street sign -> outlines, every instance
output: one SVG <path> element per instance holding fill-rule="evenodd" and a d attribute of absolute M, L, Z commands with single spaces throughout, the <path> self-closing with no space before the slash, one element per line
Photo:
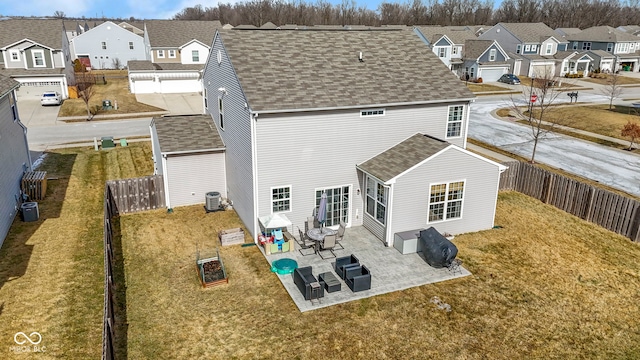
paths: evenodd
<path fill-rule="evenodd" d="M 530 97 L 530 101 L 531 103 L 535 103 L 537 100 L 537 96 L 536 94 L 532 94 Z"/>

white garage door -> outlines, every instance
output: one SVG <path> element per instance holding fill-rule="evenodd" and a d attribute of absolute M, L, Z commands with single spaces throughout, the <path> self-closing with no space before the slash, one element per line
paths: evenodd
<path fill-rule="evenodd" d="M 601 63 L 601 70 L 604 71 L 612 71 L 612 66 L 613 60 L 602 60 Z"/>
<path fill-rule="evenodd" d="M 159 93 L 157 83 L 153 80 L 146 80 L 134 79 L 132 82 L 133 85 L 131 91 L 132 93 L 136 94 Z"/>
<path fill-rule="evenodd" d="M 40 81 L 36 82 L 30 81 L 28 82 L 21 82 L 21 85 L 17 92 L 18 97 L 28 97 L 33 98 L 41 96 L 43 92 L 48 91 L 56 91 L 59 93 L 64 94 L 62 88 L 61 81 Z"/>
<path fill-rule="evenodd" d="M 199 79 L 164 79 L 160 81 L 161 93 L 187 93 L 198 92 L 202 91 Z"/>
<path fill-rule="evenodd" d="M 535 77 L 540 78 L 548 77 L 550 78 L 554 76 L 554 66 L 552 65 L 536 65 L 532 66 L 532 72 Z"/>
<path fill-rule="evenodd" d="M 499 68 L 488 68 L 482 69 L 480 75 L 478 76 L 483 78 L 483 82 L 494 82 L 498 80 L 502 75 L 506 73 L 506 69 L 503 67 Z"/>

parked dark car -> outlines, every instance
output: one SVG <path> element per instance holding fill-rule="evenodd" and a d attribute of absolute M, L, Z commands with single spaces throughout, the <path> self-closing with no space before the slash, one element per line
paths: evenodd
<path fill-rule="evenodd" d="M 498 80 L 498 82 L 500 82 L 508 84 L 516 85 L 520 84 L 520 80 L 516 75 L 512 74 L 503 74 Z"/>

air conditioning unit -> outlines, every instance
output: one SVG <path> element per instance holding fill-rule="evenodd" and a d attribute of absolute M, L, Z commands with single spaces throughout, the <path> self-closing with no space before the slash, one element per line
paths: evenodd
<path fill-rule="evenodd" d="M 206 198 L 205 205 L 206 211 L 214 211 L 219 210 L 220 206 L 220 202 L 221 194 L 218 192 L 215 191 L 211 192 L 207 192 L 206 194 Z"/>

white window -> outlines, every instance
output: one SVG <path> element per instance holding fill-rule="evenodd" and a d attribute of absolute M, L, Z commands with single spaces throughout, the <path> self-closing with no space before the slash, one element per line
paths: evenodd
<path fill-rule="evenodd" d="M 439 57 L 441 57 L 442 58 L 447 56 L 447 51 L 446 51 L 447 49 L 443 47 L 440 47 L 439 50 Z"/>
<path fill-rule="evenodd" d="M 546 54 L 551 54 L 552 52 L 552 44 L 550 43 L 546 45 Z"/>
<path fill-rule="evenodd" d="M 176 58 L 176 54 L 175 50 L 168 50 L 168 54 L 169 58 Z"/>
<path fill-rule="evenodd" d="M 497 51 L 496 49 L 491 49 L 489 55 L 489 61 L 495 61 L 496 57 Z"/>
<path fill-rule="evenodd" d="M 291 211 L 291 185 L 287 186 L 271 188 L 272 197 L 271 202 L 272 200 L 272 213 L 282 212 L 286 212 Z"/>
<path fill-rule="evenodd" d="M 458 181 L 449 183 L 432 184 L 430 188 L 428 223 L 434 222 L 462 218 L 462 210 L 465 181 Z"/>
<path fill-rule="evenodd" d="M 165 56 L 164 50 L 157 50 L 158 59 L 159 58 L 164 58 Z"/>
<path fill-rule="evenodd" d="M 516 48 L 516 53 L 519 54 L 521 53 L 521 44 L 518 44 Z"/>
<path fill-rule="evenodd" d="M 350 193 L 351 185 L 344 185 L 335 187 L 315 189 L 315 205 L 318 209 L 322 196 L 323 191 L 327 197 L 326 217 L 325 226 L 338 226 L 342 220 L 345 224 L 349 223 Z"/>
<path fill-rule="evenodd" d="M 361 110 L 360 115 L 361 117 L 380 116 L 384 116 L 385 114 L 385 109 L 371 109 L 367 110 Z"/>
<path fill-rule="evenodd" d="M 591 50 L 591 47 L 592 43 L 590 42 L 583 42 L 582 49 L 583 50 Z"/>
<path fill-rule="evenodd" d="M 456 105 L 454 106 L 449 106 L 449 110 L 447 124 L 447 133 L 446 138 L 454 137 L 461 137 L 462 121 L 463 123 L 464 105 Z"/>
<path fill-rule="evenodd" d="M 531 45 L 525 45 L 525 52 L 530 52 L 531 50 Z"/>
<path fill-rule="evenodd" d="M 14 96 L 14 92 L 12 90 L 9 94 L 9 99 L 10 105 L 12 112 L 14 122 L 18 120 L 18 113 L 16 105 L 16 100 Z"/>
<path fill-rule="evenodd" d="M 44 58 L 44 51 L 42 50 L 33 50 L 32 53 L 34 67 L 44 67 L 46 66 Z"/>
<path fill-rule="evenodd" d="M 204 105 L 205 109 L 208 109 L 208 99 L 207 90 L 208 89 L 204 88 L 203 96 L 204 100 Z"/>
<path fill-rule="evenodd" d="M 458 48 L 457 46 L 453 46 L 452 49 L 452 55 L 457 55 L 458 53 Z"/>
<path fill-rule="evenodd" d="M 613 43 L 607 43 L 607 50 L 605 51 L 609 52 L 612 52 L 613 50 Z"/>
<path fill-rule="evenodd" d="M 629 43 L 620 43 L 618 44 L 619 48 L 618 52 L 621 53 L 628 53 L 629 51 Z"/>
<path fill-rule="evenodd" d="M 10 53 L 10 60 L 13 61 L 20 61 L 20 57 L 19 52 L 18 50 L 11 50 Z"/>
<path fill-rule="evenodd" d="M 575 41 L 573 43 L 573 50 L 577 50 L 578 48 L 578 43 L 579 42 Z"/>
<path fill-rule="evenodd" d="M 103 50 L 106 50 L 107 48 L 107 43 L 103 41 L 102 43 L 101 41 L 101 46 Z"/>
<path fill-rule="evenodd" d="M 531 51 L 536 52 L 537 50 L 537 45 L 531 45 Z"/>
<path fill-rule="evenodd" d="M 195 62 L 199 62 L 199 50 L 192 50 L 192 61 Z"/>
<path fill-rule="evenodd" d="M 386 216 L 386 209 L 388 198 L 388 187 L 385 186 L 371 177 L 367 176 L 366 185 L 366 212 L 375 219 L 382 224 L 385 224 Z"/>
<path fill-rule="evenodd" d="M 222 97 L 218 97 L 218 101 L 219 119 L 220 128 L 223 129 L 224 129 L 224 112 L 223 101 Z"/>
<path fill-rule="evenodd" d="M 129 42 L 129 49 L 132 50 L 134 49 L 134 42 Z"/>
<path fill-rule="evenodd" d="M 636 43 L 630 43 L 630 52 L 634 52 L 634 51 L 636 47 Z"/>

